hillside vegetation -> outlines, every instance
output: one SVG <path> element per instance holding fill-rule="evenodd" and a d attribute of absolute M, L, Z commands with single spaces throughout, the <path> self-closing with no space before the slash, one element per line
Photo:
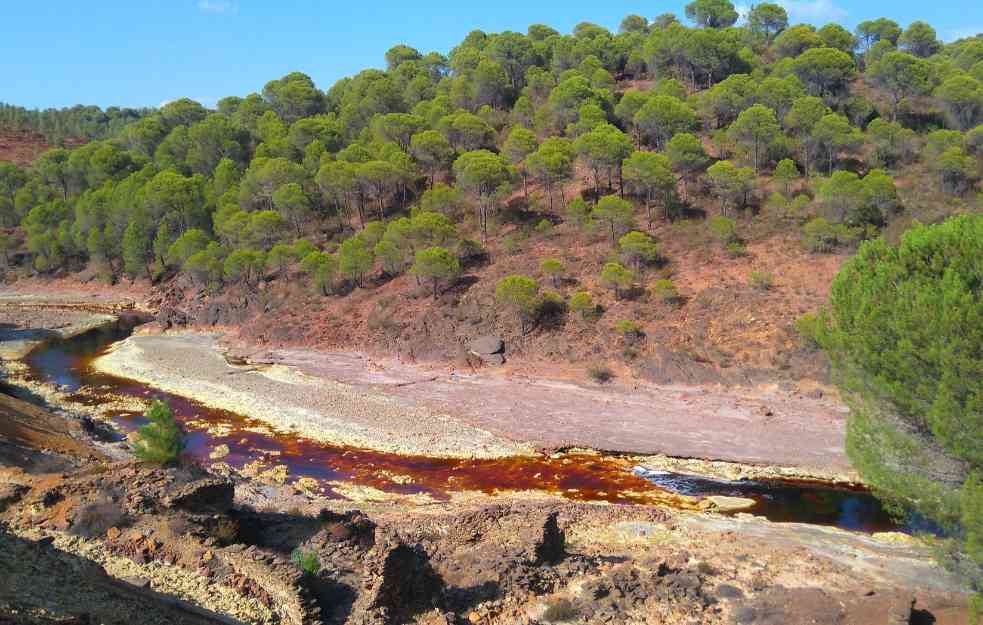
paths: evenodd
<path fill-rule="evenodd" d="M 185 98 L 148 114 L 110 109 L 95 121 L 81 107 L 74 118 L 90 142 L 74 149 L 51 148 L 27 169 L 0 163 L 0 250 L 10 279 L 36 274 L 154 281 L 177 306 L 216 300 L 243 302 L 235 314 L 208 312 L 209 321 L 241 321 L 256 340 L 385 347 L 416 357 L 449 358 L 479 332 L 507 336 L 512 356 L 635 370 L 660 381 L 734 382 L 822 376 L 823 363 L 811 346 L 809 327 L 846 252 L 884 232 L 892 241 L 914 221 L 931 222 L 978 207 L 983 137 L 983 37 L 942 45 L 930 25 L 918 21 L 903 28 L 887 18 L 863 23 L 852 33 L 838 25 L 790 25 L 781 6 L 758 4 L 741 26 L 730 2 L 698 0 L 686 8 L 687 26 L 671 15 L 625 18 L 618 33 L 584 22 L 568 36 L 535 24 L 525 34 L 472 32 L 446 56 L 397 45 L 385 54 L 386 70 L 366 70 L 323 91 L 301 72 L 268 82 L 260 93 L 222 99 L 215 112 Z M 0 117 L 51 125 L 56 116 L 4 107 Z"/>

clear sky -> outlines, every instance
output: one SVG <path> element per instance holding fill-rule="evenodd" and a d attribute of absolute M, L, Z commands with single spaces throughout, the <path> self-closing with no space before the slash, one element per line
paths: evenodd
<path fill-rule="evenodd" d="M 579 21 L 590 21 L 615 30 L 623 15 L 635 13 L 651 17 L 667 11 L 682 16 L 684 0 L 644 3 L 615 0 L 518 0 L 414 2 L 408 1 L 218 0 L 45 0 L 22 2 L 4 0 L 0 16 L 0 100 L 32 108 L 85 104 L 133 106 L 154 106 L 185 95 L 212 107 L 220 97 L 258 92 L 266 81 L 296 70 L 308 73 L 323 90 L 336 80 L 368 67 L 380 67 L 385 50 L 399 42 L 427 51 L 446 52 L 474 28 L 494 32 L 510 29 L 523 32 L 530 23 L 544 23 L 567 33 Z M 903 25 L 921 18 L 932 24 L 945 41 L 983 31 L 983 2 L 968 0 L 939 0 L 930 4 L 913 0 L 779 0 L 789 11 L 791 20 L 822 24 L 835 20 L 852 28 L 859 21 L 886 15 Z"/>

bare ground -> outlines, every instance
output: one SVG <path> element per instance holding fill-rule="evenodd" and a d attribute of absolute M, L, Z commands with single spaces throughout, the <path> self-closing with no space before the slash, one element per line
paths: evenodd
<path fill-rule="evenodd" d="M 349 427 L 373 429 L 399 441 L 401 447 L 439 456 L 458 446 L 463 453 L 475 453 L 475 443 L 500 448 L 502 440 L 547 449 L 575 447 L 643 454 L 655 454 L 811 469 L 820 473 L 851 472 L 843 447 L 846 410 L 838 405 L 769 388 L 740 391 L 637 384 L 633 387 L 580 385 L 570 382 L 492 373 L 463 373 L 432 369 L 350 353 L 303 350 L 271 350 L 251 354 L 251 364 L 278 365 L 264 372 L 245 371 L 240 375 L 228 375 L 235 369 L 219 358 L 215 341 L 194 334 L 131 337 L 127 351 L 99 360 L 97 366 L 111 373 L 141 380 L 208 403 L 210 399 L 280 426 L 292 423 L 281 408 L 310 393 L 307 410 L 322 410 L 323 419 L 313 418 L 310 423 L 322 438 L 350 439 Z M 356 403 L 331 405 L 331 397 L 341 391 Z M 421 421 L 421 414 L 450 415 L 432 424 Z M 244 394 L 234 408 L 228 404 L 233 393 Z M 381 442 L 362 438 L 365 445 L 378 448 Z M 489 441 L 468 433 L 491 433 Z M 379 411 L 387 403 L 402 409 Z M 272 399 L 276 407 L 265 406 Z"/>

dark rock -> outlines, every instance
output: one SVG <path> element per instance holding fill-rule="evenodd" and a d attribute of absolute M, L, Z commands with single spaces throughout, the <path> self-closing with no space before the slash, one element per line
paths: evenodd
<path fill-rule="evenodd" d="M 542 537 L 540 541 L 534 546 L 535 562 L 538 565 L 559 563 L 565 556 L 565 534 L 558 524 L 558 512 L 552 512 L 548 516 L 543 526 Z"/>
<path fill-rule="evenodd" d="M 160 308 L 157 316 L 157 320 L 164 329 L 168 329 L 175 326 L 182 326 L 187 325 L 189 319 L 187 313 L 175 307 L 165 305 Z"/>
<path fill-rule="evenodd" d="M 179 508 L 193 513 L 226 512 L 232 507 L 234 498 L 234 486 L 231 481 L 219 478 L 210 478 L 192 482 L 181 487 L 165 498 L 164 505 L 168 507 Z"/>
<path fill-rule="evenodd" d="M 403 543 L 396 538 L 390 538 L 377 546 L 375 556 L 366 566 L 366 576 L 369 581 L 367 591 L 360 596 L 353 613 L 362 617 L 361 623 L 368 624 L 393 625 L 410 621 L 415 616 L 434 609 L 442 610 L 445 604 L 443 580 L 433 569 L 425 552 L 420 545 L 411 546 Z"/>
<path fill-rule="evenodd" d="M 484 335 L 473 340 L 469 345 L 469 350 L 474 353 L 481 356 L 485 355 L 500 354 L 504 349 L 504 342 L 500 337 L 489 335 Z"/>
<path fill-rule="evenodd" d="M 4 512 L 9 506 L 17 502 L 30 490 L 27 486 L 17 484 L 7 483 L 5 484 L 0 484 L 0 513 Z"/>
<path fill-rule="evenodd" d="M 729 599 L 738 599 L 744 596 L 742 591 L 738 588 L 734 586 L 726 584 L 720 584 L 716 589 L 716 593 L 720 598 Z"/>

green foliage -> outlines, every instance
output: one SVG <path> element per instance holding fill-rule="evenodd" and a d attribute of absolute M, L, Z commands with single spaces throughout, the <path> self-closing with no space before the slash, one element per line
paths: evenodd
<path fill-rule="evenodd" d="M 580 315 L 582 319 L 589 319 L 593 317 L 596 309 L 596 305 L 590 292 L 584 291 L 579 291 L 570 297 L 569 307 L 571 311 Z"/>
<path fill-rule="evenodd" d="M 553 283 L 554 287 L 558 287 L 558 282 L 567 269 L 560 260 L 553 258 L 549 258 L 543 260 L 540 264 L 540 270 L 542 274 L 550 278 Z"/>
<path fill-rule="evenodd" d="M 291 554 L 291 562 L 306 575 L 315 577 L 320 574 L 322 567 L 319 557 L 315 551 L 309 551 L 298 547 Z"/>
<path fill-rule="evenodd" d="M 750 31 L 764 36 L 767 43 L 771 43 L 772 39 L 779 33 L 788 27 L 788 14 L 782 6 L 771 3 L 761 3 L 753 6 L 747 16 L 747 24 Z"/>
<path fill-rule="evenodd" d="M 150 422 L 139 428 L 137 441 L 134 448 L 134 453 L 139 459 L 161 465 L 173 464 L 177 462 L 184 449 L 185 441 L 183 432 L 176 420 L 169 405 L 163 402 L 154 400 L 143 416 Z"/>
<path fill-rule="evenodd" d="M 811 220 L 802 226 L 802 241 L 804 246 L 808 251 L 816 253 L 830 253 L 842 246 L 848 245 L 857 240 L 859 234 L 856 229 L 852 229 L 843 224 L 833 224 L 824 218 L 818 217 Z"/>
<path fill-rule="evenodd" d="M 360 236 L 355 236 L 343 241 L 338 250 L 338 267 L 340 272 L 345 275 L 357 286 L 361 286 L 365 275 L 372 269 L 374 262 L 373 252 L 368 246 L 364 238 Z"/>
<path fill-rule="evenodd" d="M 552 235 L 554 229 L 554 225 L 549 219 L 543 218 L 536 225 L 534 229 L 537 234 L 544 237 L 548 237 Z"/>
<path fill-rule="evenodd" d="M 496 302 L 501 306 L 505 306 L 514 310 L 521 322 L 523 331 L 525 331 L 526 324 L 535 314 L 539 305 L 539 295 L 540 285 L 533 279 L 525 276 L 511 275 L 502 279 L 497 283 L 495 291 Z"/>
<path fill-rule="evenodd" d="M 591 221 L 591 209 L 587 202 L 583 199 L 578 197 L 570 201 L 567 205 L 565 213 L 565 220 L 578 227 L 584 227 Z"/>
<path fill-rule="evenodd" d="M 806 313 L 796 320 L 794 326 L 798 334 L 812 347 L 818 347 L 823 327 L 823 319 L 815 314 L 811 313 Z"/>
<path fill-rule="evenodd" d="M 708 226 L 711 232 L 721 243 L 725 245 L 733 242 L 738 241 L 736 222 L 730 218 L 722 216 L 713 216 L 708 222 Z"/>
<path fill-rule="evenodd" d="M 266 265 L 266 255 L 262 251 L 246 249 L 240 249 L 234 251 L 227 256 L 223 265 L 223 274 L 226 280 L 233 282 L 241 282 L 249 285 L 260 278 Z"/>
<path fill-rule="evenodd" d="M 433 286 L 433 299 L 436 300 L 438 295 L 438 288 L 441 282 L 450 282 L 454 280 L 460 275 L 461 269 L 458 259 L 443 247 L 431 247 L 416 252 L 415 259 L 411 272 L 420 279 L 431 281 Z"/>
<path fill-rule="evenodd" d="M 776 166 L 773 176 L 776 181 L 783 185 L 785 194 L 790 196 L 792 184 L 800 178 L 800 172 L 792 159 L 782 159 Z"/>
<path fill-rule="evenodd" d="M 183 233 L 168 247 L 166 255 L 166 261 L 169 265 L 180 266 L 191 256 L 206 249 L 210 240 L 207 234 L 202 230 L 193 228 L 188 230 Z"/>
<path fill-rule="evenodd" d="M 748 279 L 748 285 L 757 290 L 768 291 L 774 286 L 774 278 L 772 274 L 756 270 L 750 273 Z"/>
<path fill-rule="evenodd" d="M 686 16 L 699 25 L 710 28 L 724 28 L 733 25 L 739 17 L 734 5 L 728 0 L 695 0 L 685 6 Z"/>
<path fill-rule="evenodd" d="M 727 213 L 730 208 L 743 206 L 752 186 L 754 175 L 751 168 L 741 168 L 734 166 L 730 161 L 724 160 L 714 164 L 707 169 L 707 179 L 714 193 L 721 201 L 722 210 Z"/>
<path fill-rule="evenodd" d="M 791 70 L 802 82 L 811 95 L 825 98 L 839 95 L 846 89 L 847 85 L 856 75 L 856 65 L 851 55 L 839 49 L 828 47 L 810 48 L 802 53 L 792 62 Z"/>
<path fill-rule="evenodd" d="M 637 193 L 644 196 L 649 225 L 652 221 L 651 201 L 655 194 L 661 192 L 663 196 L 664 215 L 668 220 L 671 209 L 671 195 L 675 188 L 676 180 L 672 172 L 672 166 L 669 158 L 663 154 L 649 152 L 635 151 L 623 163 L 622 168 L 624 181 Z"/>
<path fill-rule="evenodd" d="M 614 324 L 614 329 L 628 342 L 634 342 L 644 336 L 644 332 L 640 325 L 631 320 L 620 320 Z"/>
<path fill-rule="evenodd" d="M 639 272 L 646 266 L 658 263 L 661 259 L 658 245 L 650 235 L 637 231 L 632 231 L 621 237 L 618 243 L 620 252 L 623 260 L 630 265 L 634 265 Z"/>
<path fill-rule="evenodd" d="M 692 130 L 697 124 L 696 114 L 689 105 L 675 97 L 657 95 L 650 98 L 638 111 L 633 118 L 633 122 L 643 137 L 648 139 L 654 147 L 661 150 L 675 134 Z"/>
<path fill-rule="evenodd" d="M 659 279 L 654 282 L 651 287 L 651 292 L 654 297 L 663 302 L 669 304 L 676 304 L 683 300 L 675 284 L 670 279 Z"/>
<path fill-rule="evenodd" d="M 600 199 L 591 214 L 593 219 L 609 224 L 612 246 L 615 242 L 618 233 L 632 228 L 635 222 L 634 215 L 634 208 L 631 203 L 611 194 Z"/>
<path fill-rule="evenodd" d="M 980 479 L 983 462 L 983 419 L 980 408 L 983 397 L 980 350 L 983 308 L 980 304 L 982 277 L 978 260 L 983 252 L 983 217 L 976 215 L 953 218 L 937 226 L 916 225 L 904 234 L 898 247 L 879 239 L 865 243 L 854 258 L 846 263 L 832 285 L 827 323 L 820 341 L 833 360 L 839 384 L 851 399 L 851 418 L 846 449 L 861 475 L 885 497 L 921 513 L 949 530 L 966 580 L 978 592 L 983 586 L 983 555 L 981 551 L 983 495 Z"/>
<path fill-rule="evenodd" d="M 620 298 L 624 292 L 631 288 L 635 280 L 635 273 L 616 262 L 609 262 L 604 265 L 599 275 L 599 280 L 606 286 L 614 290 L 616 298 Z"/>
<path fill-rule="evenodd" d="M 743 110 L 729 129 L 731 137 L 751 153 L 754 173 L 758 171 L 758 165 L 768 145 L 774 141 L 780 134 L 780 126 L 773 110 L 759 103 Z"/>
<path fill-rule="evenodd" d="M 508 165 L 504 158 L 486 150 L 478 150 L 463 154 L 454 162 L 453 169 L 459 185 L 476 196 L 480 207 L 479 221 L 483 236 L 487 237 L 488 211 L 491 197 L 500 187 L 508 182 L 510 175 Z"/>

